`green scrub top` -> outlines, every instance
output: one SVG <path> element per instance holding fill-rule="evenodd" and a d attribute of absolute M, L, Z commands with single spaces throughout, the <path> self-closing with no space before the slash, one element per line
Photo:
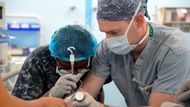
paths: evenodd
<path fill-rule="evenodd" d="M 95 75 L 104 79 L 108 78 L 111 74 L 112 79 L 124 97 L 126 102 L 128 106 L 147 106 L 151 92 L 157 92 L 169 94 L 175 94 L 176 91 L 181 82 L 186 79 L 190 77 L 190 46 L 188 40 L 181 31 L 176 29 L 172 28 L 151 23 L 149 23 L 150 27 L 150 35 L 152 30 L 152 35 L 149 40 L 144 49 L 139 56 L 135 63 L 131 53 L 124 55 L 118 55 L 109 50 L 105 41 L 105 39 L 101 42 L 97 51 L 93 59 L 93 63 L 91 72 Z"/>

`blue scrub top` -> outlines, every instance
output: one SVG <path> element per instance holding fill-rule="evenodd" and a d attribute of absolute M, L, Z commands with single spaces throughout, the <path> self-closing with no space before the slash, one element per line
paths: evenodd
<path fill-rule="evenodd" d="M 136 61 L 135 63 L 131 53 L 124 55 L 117 55 L 110 51 L 104 39 L 101 43 L 93 59 L 93 67 L 91 71 L 93 74 L 106 80 L 110 75 L 118 88 L 124 97 L 126 102 L 128 106 L 148 106 L 149 96 L 151 92 L 157 92 L 169 94 L 174 94 L 181 83 L 184 79 L 190 78 L 190 45 L 188 40 L 181 31 L 173 28 L 155 24 L 149 23 L 150 27 L 152 28 L 153 34 L 150 38 L 144 49 Z"/>

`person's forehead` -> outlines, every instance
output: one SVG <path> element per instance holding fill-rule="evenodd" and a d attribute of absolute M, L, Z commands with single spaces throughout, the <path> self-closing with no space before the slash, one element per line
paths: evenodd
<path fill-rule="evenodd" d="M 121 29 L 126 28 L 124 27 L 128 26 L 128 21 L 106 21 L 98 20 L 98 23 L 100 31 L 105 32 L 107 32 Z"/>

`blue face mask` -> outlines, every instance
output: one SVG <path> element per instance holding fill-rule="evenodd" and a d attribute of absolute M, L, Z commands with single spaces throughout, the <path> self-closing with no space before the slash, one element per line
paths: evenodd
<path fill-rule="evenodd" d="M 138 44 L 134 45 L 130 45 L 128 41 L 127 35 L 130 28 L 134 20 L 134 18 L 137 14 L 140 8 L 142 1 L 140 0 L 139 4 L 136 10 L 134 15 L 129 24 L 127 29 L 126 30 L 125 34 L 121 36 L 114 37 L 108 38 L 106 39 L 106 43 L 109 49 L 116 54 L 124 55 L 127 54 L 136 48 L 136 46 L 142 43 L 146 38 L 148 34 L 149 30 L 149 28 L 146 34 Z"/>

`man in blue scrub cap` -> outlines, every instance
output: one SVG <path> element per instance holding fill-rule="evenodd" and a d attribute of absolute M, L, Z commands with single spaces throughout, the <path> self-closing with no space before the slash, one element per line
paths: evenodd
<path fill-rule="evenodd" d="M 187 39 L 181 31 L 177 29 L 156 24 L 145 21 L 145 15 L 148 19 L 150 18 L 147 11 L 147 0 L 98 0 L 97 14 L 97 18 L 99 26 L 99 31 L 106 33 L 106 38 L 101 42 L 97 51 L 93 59 L 91 72 L 89 73 L 85 79 L 83 84 L 82 89 L 87 92 L 94 97 L 97 95 L 100 89 L 107 78 L 111 75 L 112 79 L 121 93 L 125 99 L 127 105 L 133 107 L 140 106 L 144 106 L 159 107 L 164 102 L 176 102 L 176 98 L 175 93 L 182 81 L 189 78 L 190 70 L 190 50 L 189 46 Z M 95 105 L 101 105 L 92 99 L 90 100 L 90 96 L 86 93 L 84 94 L 89 97 L 88 101 L 87 99 L 83 102 L 73 101 L 74 105 L 86 106 L 84 104 Z"/>
<path fill-rule="evenodd" d="M 90 68 L 91 60 L 97 49 L 98 43 L 94 36 L 87 30 L 83 26 L 75 25 L 68 25 L 63 27 L 62 27 L 55 31 L 52 37 L 49 45 L 43 46 L 36 49 L 28 56 L 23 65 L 12 94 L 16 96 L 25 100 L 29 100 L 36 99 L 42 97 L 45 93 L 50 96 L 57 97 L 61 98 L 68 94 L 71 94 L 72 90 L 76 89 L 80 84 L 77 85 L 78 79 L 77 81 L 76 75 L 82 73 L 88 72 Z M 67 49 L 72 46 L 76 49 L 70 48 L 73 53 L 75 58 L 74 61 L 74 75 L 71 74 L 71 65 L 70 58 L 71 52 Z M 85 75 L 83 75 L 81 79 L 82 80 L 84 79 Z"/>

